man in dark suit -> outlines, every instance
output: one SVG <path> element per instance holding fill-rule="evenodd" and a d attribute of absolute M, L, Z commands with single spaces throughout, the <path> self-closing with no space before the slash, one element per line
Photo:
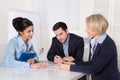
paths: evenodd
<path fill-rule="evenodd" d="M 51 46 L 49 50 L 47 55 L 47 59 L 50 61 L 53 61 L 55 63 L 72 62 L 77 62 L 82 60 L 83 58 L 84 47 L 84 43 L 83 38 L 79 36 L 68 32 L 68 30 L 67 25 L 63 22 L 58 22 L 53 26 L 53 30 L 56 36 L 54 37 L 53 37 Z"/>

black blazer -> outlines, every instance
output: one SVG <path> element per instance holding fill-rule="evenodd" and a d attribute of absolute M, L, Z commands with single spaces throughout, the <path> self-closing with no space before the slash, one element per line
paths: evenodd
<path fill-rule="evenodd" d="M 84 47 L 84 43 L 83 38 L 74 34 L 69 33 L 70 35 L 69 43 L 68 48 L 68 52 L 70 57 L 71 55 L 75 60 L 76 61 L 81 61 L 83 58 Z M 62 58 L 65 57 L 63 49 L 63 46 L 61 42 L 55 37 L 53 37 L 52 42 L 52 44 L 49 50 L 47 55 L 47 59 L 50 61 L 54 61 L 54 56 L 57 55 L 61 56 Z"/>
<path fill-rule="evenodd" d="M 118 77 L 119 71 L 118 73 L 117 62 L 117 52 L 115 44 L 112 39 L 111 39 L 108 35 L 102 44 L 98 44 L 96 48 L 96 50 L 93 56 L 92 61 L 90 61 L 90 57 L 88 62 L 81 62 L 75 65 L 72 65 L 70 68 L 71 71 L 83 72 L 84 73 L 92 74 L 92 80 L 119 80 Z"/>

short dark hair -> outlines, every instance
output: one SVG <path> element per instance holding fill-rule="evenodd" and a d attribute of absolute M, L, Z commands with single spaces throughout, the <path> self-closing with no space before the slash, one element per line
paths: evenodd
<path fill-rule="evenodd" d="M 53 27 L 53 31 L 55 31 L 60 28 L 62 28 L 65 32 L 67 28 L 67 25 L 63 22 L 57 22 Z"/>
<path fill-rule="evenodd" d="M 12 22 L 13 26 L 17 32 L 23 32 L 27 27 L 32 26 L 33 26 L 33 24 L 29 19 L 21 17 L 18 17 L 14 18 Z"/>

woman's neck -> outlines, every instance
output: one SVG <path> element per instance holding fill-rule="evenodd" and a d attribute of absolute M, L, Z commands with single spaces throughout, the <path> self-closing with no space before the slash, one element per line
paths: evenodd
<path fill-rule="evenodd" d="M 100 36 L 101 35 L 98 35 L 94 36 L 95 39 L 98 40 Z"/>
<path fill-rule="evenodd" d="M 27 48 L 28 46 L 28 42 L 27 44 L 28 40 L 29 39 L 25 39 L 22 35 L 21 37 L 23 40 L 26 46 Z"/>

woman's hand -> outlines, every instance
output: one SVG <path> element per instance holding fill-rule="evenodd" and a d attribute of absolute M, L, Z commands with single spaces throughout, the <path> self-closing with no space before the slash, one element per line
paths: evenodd
<path fill-rule="evenodd" d="M 31 69 L 32 68 L 39 68 L 37 69 L 41 68 L 45 68 L 46 66 L 44 63 L 40 62 L 38 63 L 36 63 L 30 64 Z"/>
<path fill-rule="evenodd" d="M 64 61 L 63 64 L 74 65 L 76 63 L 72 62 Z"/>
<path fill-rule="evenodd" d="M 58 64 L 60 68 L 61 69 L 66 70 L 70 70 L 70 65 L 68 64 Z"/>
<path fill-rule="evenodd" d="M 31 58 L 26 61 L 32 64 L 35 63 L 35 59 Z"/>

